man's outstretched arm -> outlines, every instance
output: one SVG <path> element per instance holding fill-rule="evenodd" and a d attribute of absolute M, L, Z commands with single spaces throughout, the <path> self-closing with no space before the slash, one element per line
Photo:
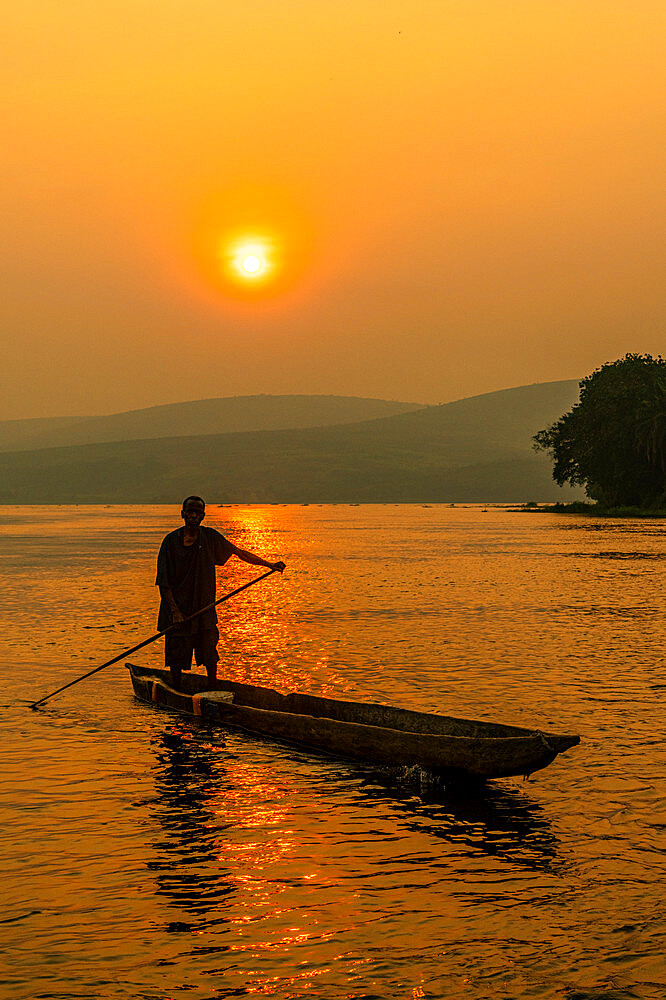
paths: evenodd
<path fill-rule="evenodd" d="M 237 557 L 248 564 L 266 567 L 266 568 L 283 572 L 285 568 L 285 563 L 281 561 L 275 562 L 269 562 L 256 554 L 238 547 L 230 543 L 231 554 Z"/>

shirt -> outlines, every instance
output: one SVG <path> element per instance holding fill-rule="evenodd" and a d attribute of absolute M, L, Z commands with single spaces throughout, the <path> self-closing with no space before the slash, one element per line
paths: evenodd
<path fill-rule="evenodd" d="M 215 529 L 200 525 L 198 539 L 190 547 L 184 544 L 184 526 L 166 535 L 161 545 L 157 562 L 156 585 L 170 589 L 179 610 L 185 618 L 216 600 L 216 565 L 223 565 L 233 553 L 231 543 Z M 215 627 L 218 618 L 214 607 L 182 626 L 182 632 L 188 634 L 207 628 Z M 162 597 L 158 618 L 158 630 L 163 631 L 173 623 L 171 609 L 166 599 Z"/>

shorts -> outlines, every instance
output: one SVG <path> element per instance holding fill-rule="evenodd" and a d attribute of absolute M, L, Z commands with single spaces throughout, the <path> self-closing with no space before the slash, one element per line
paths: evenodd
<path fill-rule="evenodd" d="M 197 665 L 210 666 L 216 665 L 220 658 L 216 647 L 219 639 L 219 632 L 217 627 L 203 629 L 190 634 L 180 634 L 168 633 L 165 637 L 165 664 L 167 668 L 173 668 L 181 670 L 190 670 L 192 666 L 192 656 L 194 652 Z"/>

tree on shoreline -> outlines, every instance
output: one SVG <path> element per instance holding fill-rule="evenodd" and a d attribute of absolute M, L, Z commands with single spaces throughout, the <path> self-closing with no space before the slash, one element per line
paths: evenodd
<path fill-rule="evenodd" d="M 584 486 L 588 496 L 606 507 L 623 506 L 655 507 L 666 504 L 666 360 L 649 355 L 627 354 L 624 358 L 605 364 L 580 382 L 580 401 L 549 427 L 537 433 L 533 439 L 535 448 L 549 453 L 554 460 L 553 479 L 561 486 L 567 483 Z"/>

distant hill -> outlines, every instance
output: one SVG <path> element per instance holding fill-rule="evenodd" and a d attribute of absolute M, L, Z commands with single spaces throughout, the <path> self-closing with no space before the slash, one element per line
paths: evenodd
<path fill-rule="evenodd" d="M 310 427 L 350 423 L 416 410 L 423 404 L 357 397 L 326 395 L 255 395 L 215 398 L 157 406 L 103 416 L 48 418 L 0 421 L 0 452 L 96 443 L 182 436 Z"/>
<path fill-rule="evenodd" d="M 412 501 L 485 502 L 544 501 L 581 495 L 555 486 L 550 474 L 550 462 L 531 448 L 531 436 L 571 407 L 578 397 L 578 382 L 562 381 L 504 390 L 391 416 L 344 425 L 325 427 L 199 435 L 7 453 L 0 455 L 0 501 L 4 503 L 106 503 L 177 502 L 190 492 L 204 495 L 210 503 L 249 502 L 373 502 Z"/>

